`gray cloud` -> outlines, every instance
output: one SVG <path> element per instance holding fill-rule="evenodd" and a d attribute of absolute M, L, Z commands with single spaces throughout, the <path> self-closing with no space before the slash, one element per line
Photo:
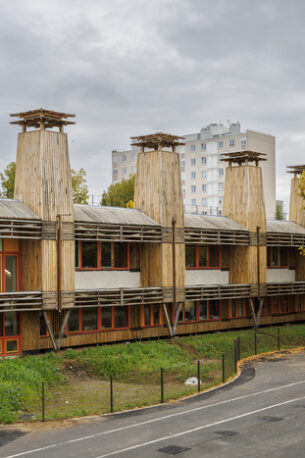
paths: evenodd
<path fill-rule="evenodd" d="M 195 132 L 211 121 L 240 120 L 243 129 L 259 130 L 277 136 L 277 158 L 278 196 L 287 200 L 289 189 L 289 177 L 285 175 L 285 164 L 290 163 L 303 163 L 305 113 L 304 66 L 305 32 L 304 28 L 305 6 L 303 0 L 295 0 L 289 3 L 281 0 L 235 0 L 231 2 L 224 0 L 129 0 L 72 0 L 45 2 L 38 0 L 12 0 L 1 5 L 0 30 L 0 79 L 1 83 L 0 104 L 0 168 L 15 158 L 17 128 L 8 125 L 8 113 L 41 107 L 76 113 L 77 125 L 69 128 L 71 161 L 74 168 L 84 167 L 87 171 L 90 190 L 100 194 L 111 182 L 111 149 L 129 146 L 129 136 L 158 129 L 180 134 Z"/>

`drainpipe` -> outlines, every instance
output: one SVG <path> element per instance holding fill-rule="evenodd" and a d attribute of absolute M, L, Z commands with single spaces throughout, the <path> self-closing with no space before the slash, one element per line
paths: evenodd
<path fill-rule="evenodd" d="M 257 265 L 257 293 L 259 300 L 261 295 L 260 292 L 260 226 L 257 226 Z"/>

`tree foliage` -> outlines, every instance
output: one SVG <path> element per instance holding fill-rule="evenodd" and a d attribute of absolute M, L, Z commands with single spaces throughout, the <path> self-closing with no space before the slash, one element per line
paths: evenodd
<path fill-rule="evenodd" d="M 276 220 L 284 220 L 283 208 L 281 204 L 277 203 L 276 206 Z"/>
<path fill-rule="evenodd" d="M 15 171 L 16 173 L 16 163 L 14 162 L 10 162 L 4 170 L 4 172 L 0 174 L 1 183 L 2 191 L 1 193 L 3 197 L 12 198 L 14 197 Z"/>
<path fill-rule="evenodd" d="M 72 184 L 73 202 L 79 204 L 87 204 L 89 196 L 88 187 L 86 183 L 86 171 L 82 168 L 77 171 L 71 169 Z M 14 194 L 14 190 L 16 169 L 16 163 L 11 161 L 4 170 L 4 172 L 0 174 L 1 185 L 2 189 L 1 193 L 3 197 L 13 198 Z"/>
<path fill-rule="evenodd" d="M 73 203 L 78 204 L 88 204 L 89 194 L 88 188 L 85 176 L 86 176 L 86 171 L 82 168 L 81 168 L 77 171 L 71 169 L 72 184 L 73 202 Z"/>
<path fill-rule="evenodd" d="M 103 206 L 107 206 L 124 207 L 133 208 L 134 191 L 135 179 L 135 175 L 132 175 L 128 180 L 122 179 L 122 181 L 113 185 L 113 184 L 109 186 L 108 190 L 103 192 L 102 197 L 100 204 Z"/>

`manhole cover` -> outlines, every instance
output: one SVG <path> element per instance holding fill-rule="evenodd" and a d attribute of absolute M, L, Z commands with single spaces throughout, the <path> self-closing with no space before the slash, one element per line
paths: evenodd
<path fill-rule="evenodd" d="M 191 450 L 190 448 L 183 447 L 172 445 L 170 445 L 168 446 L 160 449 L 157 451 L 171 455 L 176 455 L 186 451 Z"/>
<path fill-rule="evenodd" d="M 283 420 L 283 417 L 282 417 L 266 416 L 265 417 L 261 417 L 261 420 L 271 422 L 278 422 Z"/>
<path fill-rule="evenodd" d="M 226 437 L 231 437 L 237 435 L 238 433 L 234 431 L 215 431 L 216 434 Z"/>

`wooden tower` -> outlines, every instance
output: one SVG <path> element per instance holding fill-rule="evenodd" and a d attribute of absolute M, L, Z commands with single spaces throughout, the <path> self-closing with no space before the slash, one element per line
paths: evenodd
<path fill-rule="evenodd" d="M 227 161 L 229 166 L 226 168 L 224 200 L 223 205 L 223 215 L 231 218 L 239 223 L 250 232 L 250 246 L 246 246 L 234 247 L 231 254 L 230 265 L 230 283 L 248 283 L 257 289 L 257 296 L 261 297 L 261 284 L 266 282 L 266 218 L 261 167 L 259 167 L 259 161 L 265 160 L 264 154 L 250 151 L 241 151 L 243 152 L 229 153 L 225 154 L 224 161 Z"/>
<path fill-rule="evenodd" d="M 67 119 L 73 115 L 41 109 L 10 115 L 19 119 L 10 123 L 22 126 L 22 132 L 18 134 L 18 142 L 16 166 L 16 173 L 14 197 L 24 202 L 42 221 L 42 241 L 29 240 L 23 241 L 21 249 L 22 274 L 22 290 L 40 290 L 43 294 L 43 309 L 60 310 L 66 308 L 70 308 L 74 305 L 75 271 L 74 228 L 73 205 L 70 162 L 68 151 L 67 135 L 63 131 L 64 125 L 75 124 Z M 51 130 L 58 127 L 58 131 Z"/>
<path fill-rule="evenodd" d="M 163 230 L 162 243 L 158 245 L 151 243 L 144 244 L 141 254 L 141 286 L 162 286 L 164 293 L 164 301 L 173 303 L 184 301 L 185 271 L 184 224 L 184 213 L 182 192 L 179 154 L 176 150 L 177 145 L 183 145 L 181 137 L 160 133 L 150 135 L 134 137 L 132 145 L 140 147 L 140 151 L 137 155 L 137 167 L 135 183 L 135 193 L 134 202 L 135 206 L 160 224 Z"/>

